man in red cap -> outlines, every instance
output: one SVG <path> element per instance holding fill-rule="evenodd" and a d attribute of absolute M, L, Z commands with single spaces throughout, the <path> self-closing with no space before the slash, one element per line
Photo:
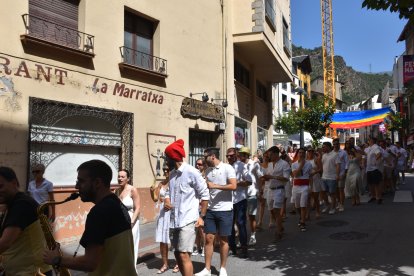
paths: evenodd
<path fill-rule="evenodd" d="M 170 198 L 171 204 L 166 204 L 165 209 L 170 210 L 170 228 L 171 246 L 176 249 L 174 253 L 181 273 L 186 276 L 193 276 L 193 267 L 191 259 L 191 255 L 196 236 L 195 227 L 204 226 L 204 218 L 206 213 L 209 196 L 209 191 L 205 180 L 197 169 L 182 160 L 185 156 L 184 145 L 184 141 L 180 139 L 171 144 L 165 149 L 166 161 L 170 171 L 169 192 L 165 198 Z M 201 198 L 201 211 L 199 215 L 199 204 Z"/>

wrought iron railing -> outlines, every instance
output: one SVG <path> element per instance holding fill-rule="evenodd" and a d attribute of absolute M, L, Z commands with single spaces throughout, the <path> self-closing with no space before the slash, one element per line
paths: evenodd
<path fill-rule="evenodd" d="M 167 75 L 167 60 L 142 52 L 123 46 L 121 46 L 120 49 L 121 54 L 123 63 L 127 64 L 148 70 L 166 75 Z"/>
<path fill-rule="evenodd" d="M 276 29 L 276 13 L 274 9 L 274 0 L 265 0 L 265 14 L 268 19 L 274 28 Z"/>
<path fill-rule="evenodd" d="M 22 17 L 24 22 L 27 35 L 41 39 L 56 44 L 61 45 L 79 50 L 90 53 L 94 53 L 94 36 L 79 31 L 53 22 L 33 15 L 27 14 L 23 14 Z"/>

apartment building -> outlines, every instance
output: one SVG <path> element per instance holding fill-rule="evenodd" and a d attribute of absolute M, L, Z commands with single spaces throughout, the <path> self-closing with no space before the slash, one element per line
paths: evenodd
<path fill-rule="evenodd" d="M 273 135 L 271 83 L 291 81 L 290 2 L 267 0 L 210 0 L 192 1 L 128 0 L 99 2 L 82 0 L 31 0 L 14 2 L 7 0 L 0 12 L 0 23 L 8 28 L 0 28 L 0 35 L 5 43 L 0 44 L 0 127 L 2 136 L 0 164 L 15 168 L 23 187 L 31 179 L 30 166 L 35 163 L 43 163 L 46 167 L 45 177 L 54 183 L 54 197 L 59 201 L 75 191 L 76 169 L 82 162 L 92 159 L 101 159 L 108 163 L 114 172 L 112 182 L 116 188 L 118 169 L 125 168 L 132 172 L 132 184 L 138 188 L 141 198 L 141 223 L 154 220 L 159 211 L 150 199 L 149 188 L 154 182 L 162 179 L 163 151 L 166 145 L 179 138 L 185 141 L 186 161 L 193 164 L 207 146 L 217 146 L 223 149 L 238 145 L 250 146 L 254 151 L 259 147 L 268 147 Z M 83 231 L 86 216 L 91 205 L 76 201 L 56 206 L 55 234 L 58 241 L 65 243 L 76 240 Z"/>

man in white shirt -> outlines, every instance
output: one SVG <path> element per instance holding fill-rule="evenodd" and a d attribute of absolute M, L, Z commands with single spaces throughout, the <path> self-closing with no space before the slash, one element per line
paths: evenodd
<path fill-rule="evenodd" d="M 370 137 L 368 141 L 369 145 L 365 150 L 366 158 L 366 162 L 367 182 L 371 195 L 371 199 L 367 202 L 372 202 L 376 200 L 378 204 L 382 204 L 382 189 L 381 185 L 382 179 L 382 174 L 379 169 L 379 165 L 382 159 L 382 152 L 381 148 L 376 144 L 378 140 L 374 137 Z"/>
<path fill-rule="evenodd" d="M 271 212 L 273 218 L 276 223 L 277 228 L 277 232 L 275 234 L 275 241 L 277 242 L 282 238 L 284 230 L 282 223 L 281 213 L 280 210 L 283 206 L 285 198 L 285 187 L 287 182 L 289 181 L 291 170 L 289 163 L 281 159 L 279 155 L 280 151 L 278 147 L 274 146 L 268 149 L 270 156 L 271 163 L 269 163 L 270 170 L 267 171 L 271 174 L 265 174 L 263 177 L 264 180 L 269 181 L 270 179 L 269 191 L 267 200 L 268 208 Z"/>
<path fill-rule="evenodd" d="M 250 176 L 252 180 L 252 184 L 248 188 L 247 194 L 248 198 L 247 199 L 247 211 L 249 219 L 250 224 L 251 236 L 249 241 L 249 245 L 256 245 L 256 236 L 255 238 L 256 230 L 256 221 L 257 207 L 258 203 L 257 194 L 259 189 L 258 184 L 259 186 L 259 180 L 263 175 L 262 171 L 260 167 L 259 163 L 249 158 L 250 156 L 250 149 L 247 147 L 242 147 L 239 152 L 240 161 L 245 164 L 245 168 Z"/>
<path fill-rule="evenodd" d="M 331 199 L 330 207 L 326 207 L 322 211 L 322 213 L 326 213 L 329 209 L 329 214 L 335 214 L 335 210 L 337 198 L 336 196 L 337 184 L 339 180 L 340 176 L 340 167 L 341 161 L 338 157 L 338 153 L 332 150 L 332 144 L 329 142 L 324 142 L 322 146 L 323 155 L 322 156 L 322 164 L 323 168 L 322 181 L 322 196 L 325 203 L 328 206 L 329 203 L 328 198 L 328 192 Z"/>
<path fill-rule="evenodd" d="M 340 170 L 339 179 L 337 185 L 338 189 L 337 190 L 338 204 L 337 208 L 340 212 L 344 211 L 345 191 L 345 181 L 346 175 L 348 168 L 348 155 L 346 151 L 340 148 L 340 143 L 339 138 L 335 138 L 334 140 L 333 138 L 333 145 L 334 151 L 338 153 L 338 157 L 340 161 Z"/>
<path fill-rule="evenodd" d="M 166 204 L 165 209 L 171 211 L 170 218 L 170 229 L 171 245 L 175 250 L 174 254 L 181 273 L 187 276 L 193 276 L 193 267 L 191 259 L 191 255 L 196 236 L 195 227 L 203 227 L 209 197 L 209 193 L 206 182 L 199 171 L 187 163 L 183 162 L 183 158 L 185 157 L 184 144 L 183 140 L 179 139 L 165 148 L 166 161 L 170 170 L 169 183 L 169 193 L 165 196 L 170 199 L 171 205 Z M 199 215 L 199 207 L 201 199 L 201 211 Z"/>
<path fill-rule="evenodd" d="M 194 275 L 199 276 L 211 276 L 211 262 L 215 235 L 218 234 L 220 241 L 220 256 L 221 261 L 220 276 L 227 276 L 226 265 L 229 249 L 228 238 L 231 234 L 233 223 L 233 195 L 232 191 L 236 190 L 237 186 L 236 174 L 234 168 L 229 164 L 224 163 L 219 160 L 219 148 L 207 148 L 204 152 L 204 156 L 209 167 L 206 171 L 206 175 L 207 185 L 210 191 L 210 196 L 206 216 L 204 230 L 206 235 L 205 254 L 205 268 L 200 272 Z"/>
<path fill-rule="evenodd" d="M 247 257 L 247 219 L 246 215 L 247 211 L 247 191 L 248 187 L 252 184 L 252 178 L 247 169 L 244 163 L 239 160 L 238 161 L 238 157 L 236 148 L 228 148 L 226 156 L 228 161 L 230 165 L 234 167 L 236 173 L 237 185 L 237 189 L 233 193 L 233 224 L 237 224 L 239 235 L 239 239 L 241 247 L 240 257 L 245 258 Z M 236 239 L 235 234 L 235 229 L 236 228 L 232 227 L 232 232 L 229 238 L 229 244 L 232 255 L 237 255 Z"/>
<path fill-rule="evenodd" d="M 396 142 L 395 144 L 397 148 L 397 163 L 396 168 L 397 170 L 399 183 L 403 184 L 404 186 L 405 182 L 405 172 L 407 161 L 408 154 L 406 150 L 402 147 L 400 142 Z M 401 174 L 401 182 L 400 179 L 400 172 Z"/>

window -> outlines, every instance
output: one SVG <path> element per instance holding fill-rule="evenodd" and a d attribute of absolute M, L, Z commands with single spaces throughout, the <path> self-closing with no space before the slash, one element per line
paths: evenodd
<path fill-rule="evenodd" d="M 124 54 L 124 62 L 143 68 L 151 70 L 153 69 L 154 62 L 153 55 L 153 38 L 155 27 L 154 22 L 142 17 L 127 11 L 125 11 L 124 22 L 124 47 L 126 48 Z"/>
<path fill-rule="evenodd" d="M 238 117 L 235 117 L 235 133 L 234 131 L 235 137 L 235 145 L 238 147 L 243 146 L 250 147 L 250 123 Z"/>
<path fill-rule="evenodd" d="M 282 83 L 282 89 L 287 90 L 287 83 Z"/>
<path fill-rule="evenodd" d="M 290 57 L 292 52 L 291 49 L 291 42 L 289 38 L 289 28 L 288 24 L 283 16 L 283 44 L 285 52 L 286 52 Z"/>
<path fill-rule="evenodd" d="M 29 0 L 29 23 L 27 27 L 30 35 L 57 44 L 77 49 L 81 47 L 83 43 L 82 39 L 85 39 L 78 29 L 79 0 Z"/>
<path fill-rule="evenodd" d="M 276 14 L 274 6 L 274 0 L 265 0 L 265 10 L 266 20 L 274 31 L 276 31 Z"/>
<path fill-rule="evenodd" d="M 282 95 L 282 110 L 283 112 L 287 112 L 288 111 L 287 106 L 289 105 L 287 101 L 287 95 Z"/>
<path fill-rule="evenodd" d="M 297 110 L 296 101 L 295 99 L 291 98 L 291 109 L 293 110 Z"/>
<path fill-rule="evenodd" d="M 257 150 L 261 150 L 263 153 L 268 147 L 268 131 L 263 128 L 259 127 L 257 127 L 257 139 L 258 141 Z"/>
<path fill-rule="evenodd" d="M 250 88 L 250 74 L 248 70 L 239 63 L 240 62 L 235 61 L 234 64 L 234 76 L 236 80 L 237 81 L 244 85 L 245 87 Z"/>
<path fill-rule="evenodd" d="M 265 86 L 258 81 L 256 81 L 256 93 L 257 97 L 259 97 L 261 99 L 266 102 L 267 100 L 267 95 L 266 91 L 267 91 Z"/>

